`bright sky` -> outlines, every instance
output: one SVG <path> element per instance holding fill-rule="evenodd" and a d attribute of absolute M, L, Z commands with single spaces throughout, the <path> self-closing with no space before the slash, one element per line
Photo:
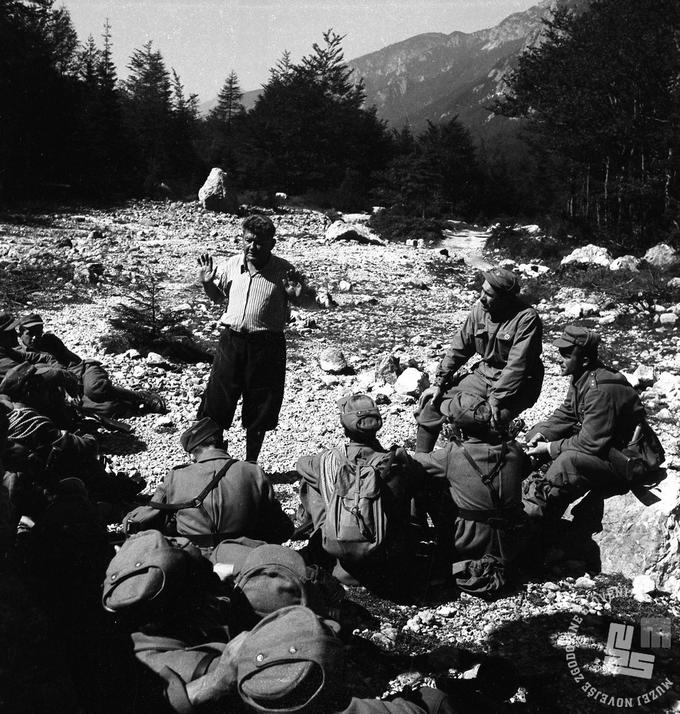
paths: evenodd
<path fill-rule="evenodd" d="M 343 43 L 346 59 L 352 59 L 423 32 L 470 32 L 495 25 L 506 16 L 537 4 L 537 0 L 181 0 L 62 0 L 69 11 L 81 42 L 91 33 L 99 45 L 104 21 L 108 17 L 112 27 L 114 56 L 121 79 L 128 75 L 127 66 L 132 51 L 151 39 L 162 54 L 167 66 L 177 69 L 187 91 L 199 93 L 200 101 L 214 99 L 231 69 L 236 70 L 243 91 L 259 88 L 284 50 L 290 50 L 294 62 L 310 52 L 312 43 L 322 40 L 322 32 L 330 28 L 346 37 Z"/>

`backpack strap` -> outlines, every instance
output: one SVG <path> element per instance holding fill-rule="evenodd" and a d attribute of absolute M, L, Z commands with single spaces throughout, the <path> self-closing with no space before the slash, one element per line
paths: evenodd
<path fill-rule="evenodd" d="M 228 460 L 222 468 L 215 474 L 211 480 L 196 497 L 188 501 L 171 503 L 165 503 L 154 501 L 149 501 L 148 505 L 160 511 L 164 511 L 173 512 L 185 509 L 194 508 L 199 508 L 210 491 L 214 489 L 232 466 L 238 460 L 233 458 Z"/>
<path fill-rule="evenodd" d="M 460 447 L 464 456 L 473 469 L 481 476 L 482 483 L 487 487 L 493 504 L 496 511 L 500 513 L 503 509 L 497 491 L 493 488 L 492 484 L 504 464 L 506 453 L 507 455 L 507 442 L 501 441 L 501 453 L 498 461 L 488 474 L 485 474 L 479 467 L 477 463 L 467 450 L 463 444 L 458 438 L 454 437 L 453 441 Z"/>

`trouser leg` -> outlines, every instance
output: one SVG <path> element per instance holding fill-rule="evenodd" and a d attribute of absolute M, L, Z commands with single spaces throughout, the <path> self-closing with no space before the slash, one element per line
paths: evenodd
<path fill-rule="evenodd" d="M 242 391 L 244 359 L 246 345 L 244 339 L 233 335 L 229 329 L 225 329 L 220 338 L 211 370 L 210 376 L 197 413 L 197 418 L 210 417 L 225 430 L 231 426 L 237 403 Z"/>
<path fill-rule="evenodd" d="M 246 460 L 252 463 L 256 463 L 267 431 L 248 429 L 246 433 Z"/>

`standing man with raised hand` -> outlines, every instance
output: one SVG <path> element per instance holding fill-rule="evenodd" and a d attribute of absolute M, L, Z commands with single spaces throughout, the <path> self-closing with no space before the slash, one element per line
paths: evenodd
<path fill-rule="evenodd" d="M 463 325 L 454 338 L 438 368 L 435 384 L 422 394 L 416 416 L 418 426 L 416 452 L 429 452 L 434 447 L 443 423 L 459 403 L 461 393 L 474 394 L 487 402 L 490 409 L 492 425 L 506 423 L 536 402 L 542 386 L 544 370 L 541 358 L 542 346 L 542 323 L 537 311 L 519 298 L 520 285 L 518 277 L 511 271 L 501 268 L 495 268 L 483 273 L 484 280 L 479 300 L 474 304 Z M 460 379 L 455 373 L 476 353 L 481 357 L 469 374 Z"/>
<path fill-rule="evenodd" d="M 276 427 L 283 398 L 286 363 L 285 327 L 288 320 L 290 303 L 305 306 L 316 305 L 318 300 L 315 291 L 306 286 L 305 278 L 287 261 L 271 253 L 275 245 L 275 226 L 267 216 L 253 214 L 243 221 L 243 252 L 233 256 L 217 267 L 208 253 L 199 256 L 199 278 L 208 296 L 216 303 L 225 303 L 225 310 L 220 321 L 224 326 L 207 386 L 199 408 L 197 418 L 209 416 L 225 430 L 231 426 L 238 400 L 242 396 L 242 422 L 246 432 L 246 460 L 256 463 L 266 432 Z"/>

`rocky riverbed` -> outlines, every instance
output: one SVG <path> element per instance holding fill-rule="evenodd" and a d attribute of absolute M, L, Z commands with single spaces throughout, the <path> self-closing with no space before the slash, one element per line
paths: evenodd
<path fill-rule="evenodd" d="M 433 673 L 394 664 L 389 657 L 415 655 L 443 643 L 455 645 L 471 656 L 457 660 L 450 674 L 463 679 L 469 677 L 475 655 L 500 654 L 515 662 L 522 685 L 509 705 L 489 700 L 489 711 L 601 711 L 595 692 L 633 699 L 641 711 L 671 710 L 680 692 L 678 632 L 674 625 L 670 648 L 658 648 L 652 680 L 616 674 L 604 656 L 609 621 L 630 623 L 639 631 L 641 617 L 677 617 L 677 533 L 664 518 L 677 516 L 678 443 L 677 408 L 680 404 L 680 363 L 676 322 L 614 302 L 595 285 L 588 289 L 563 286 L 557 281 L 537 305 L 545 320 L 546 379 L 540 401 L 524 415 L 528 424 L 548 415 L 564 396 L 568 382 L 560 376 L 551 340 L 576 316 L 600 326 L 615 365 L 632 374 L 637 368 L 652 423 L 661 435 L 671 469 L 661 497 L 664 507 L 655 555 L 623 572 L 629 577 L 652 571 L 652 584 L 635 599 L 629 578 L 578 571 L 579 563 L 557 566 L 545 582 L 525 582 L 512 595 L 491 603 L 463 596 L 450 602 L 400 604 L 376 600 L 359 591 L 349 594 L 367 610 L 367 617 L 357 622 L 356 634 L 376 647 L 381 665 L 356 672 L 356 693 L 372 695 L 406 686 Z M 209 364 L 180 364 L 151 355 L 104 351 L 114 308 L 154 274 L 161 277 L 160 307 L 210 349 L 218 338 L 219 307 L 211 304 L 196 281 L 196 258 L 205 251 L 221 259 L 239 250 L 240 219 L 206 212 L 196 204 L 135 202 L 113 209 L 0 214 L 0 298 L 13 313 L 38 312 L 75 353 L 103 361 L 115 381 L 127 387 L 153 389 L 168 399 L 169 415 L 133 418 L 134 436 L 105 435 L 102 442 L 116 469 L 139 472 L 152 488 L 168 467 L 185 460 L 177 437 L 193 418 L 209 372 Z M 266 438 L 260 459 L 286 509 L 292 514 L 298 503 L 292 470 L 299 456 L 342 441 L 335 400 L 351 391 L 368 391 L 377 397 L 384 415 L 383 442 L 413 444 L 416 427 L 411 413 L 417 396 L 408 385 L 396 385 L 386 357 L 419 371 L 414 383 L 421 385 L 431 375 L 449 338 L 476 297 L 482 280 L 459 232 L 447 256 L 440 246 L 380 245 L 326 240 L 327 218 L 321 214 L 302 210 L 271 215 L 278 228 L 276 252 L 306 273 L 315 287 L 330 291 L 338 306 L 297 315 L 288 334 L 288 371 L 285 400 L 278 429 Z M 347 374 L 332 375 L 320 367 L 321 354 L 340 350 L 348 364 Z M 634 699 L 675 676 L 675 683 L 660 701 Z M 244 455 L 243 431 L 235 426 L 229 436 L 230 450 L 237 458 Z M 577 681 L 566 657 L 568 644 L 574 645 L 583 679 Z M 675 314 L 676 305 L 652 306 L 655 315 Z M 486 254 L 483 259 L 495 262 L 506 256 Z M 614 551 L 621 546 L 602 541 Z"/>

